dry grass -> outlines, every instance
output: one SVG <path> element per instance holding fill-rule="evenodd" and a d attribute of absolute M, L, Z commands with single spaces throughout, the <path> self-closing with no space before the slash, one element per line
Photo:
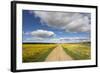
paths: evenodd
<path fill-rule="evenodd" d="M 62 44 L 63 47 L 67 54 L 68 54 L 75 60 L 81 60 L 90 59 L 91 57 L 91 50 L 90 45 L 84 44 Z"/>
<path fill-rule="evenodd" d="M 45 60 L 45 59 L 48 55 L 53 49 L 56 45 L 54 44 L 23 44 L 23 50 L 22 48 L 23 55 L 22 53 L 23 61 L 24 62 L 40 62 Z"/>

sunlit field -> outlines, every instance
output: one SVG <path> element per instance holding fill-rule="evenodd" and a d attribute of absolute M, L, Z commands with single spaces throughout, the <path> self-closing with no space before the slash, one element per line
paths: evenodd
<path fill-rule="evenodd" d="M 46 43 L 40 44 L 33 44 L 35 43 L 31 44 L 27 43 L 29 44 L 23 44 L 22 55 L 23 60 L 24 64 L 26 62 L 41 62 L 45 61 L 48 56 L 53 50 L 54 49 L 58 46 L 61 45 L 61 46 L 65 52 L 65 53 L 71 57 L 72 57 L 73 60 L 84 60 L 91 59 L 91 50 L 90 45 L 91 47 L 90 43 L 72 43 L 60 44 L 62 43 L 56 44 L 51 44 L 47 43 L 46 45 Z M 56 56 L 56 55 L 57 54 L 53 55 Z"/>
<path fill-rule="evenodd" d="M 22 48 L 23 46 L 22 51 L 23 62 L 40 62 L 45 60 L 45 59 L 49 54 L 56 46 L 55 44 L 23 44 Z"/>
<path fill-rule="evenodd" d="M 70 55 L 74 60 L 84 60 L 92 58 L 91 57 L 91 50 L 90 43 L 80 43 L 76 44 L 78 43 L 75 43 L 71 44 L 62 44 L 62 46 L 66 53 Z"/>

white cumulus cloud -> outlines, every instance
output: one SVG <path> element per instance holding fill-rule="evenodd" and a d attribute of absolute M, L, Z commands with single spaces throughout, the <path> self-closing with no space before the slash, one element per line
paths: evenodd
<path fill-rule="evenodd" d="M 45 30 L 38 29 L 40 30 L 32 31 L 31 34 L 32 36 L 37 37 L 44 38 L 48 38 L 54 36 L 54 32 Z"/>
<path fill-rule="evenodd" d="M 35 17 L 39 17 L 40 19 L 40 21 L 43 25 L 45 23 L 47 25 L 51 27 L 65 30 L 67 32 L 90 32 L 90 28 L 91 24 L 90 21 L 91 17 L 89 13 L 83 13 L 69 12 L 57 12 L 43 11 L 33 11 L 33 12 L 35 15 Z"/>
<path fill-rule="evenodd" d="M 36 39 L 36 38 L 40 40 L 43 39 L 52 37 L 56 34 L 54 32 L 45 30 L 40 29 L 33 31 L 24 33 L 27 35 L 31 35 L 32 36 Z"/>

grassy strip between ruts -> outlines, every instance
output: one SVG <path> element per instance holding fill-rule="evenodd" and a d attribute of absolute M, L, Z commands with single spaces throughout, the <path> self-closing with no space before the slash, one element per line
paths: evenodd
<path fill-rule="evenodd" d="M 49 55 L 50 52 L 52 51 L 55 47 L 54 45 L 52 46 L 50 45 L 50 46 L 48 45 L 49 47 L 46 48 L 46 47 L 44 47 L 44 45 L 41 46 L 40 44 L 39 48 L 37 47 L 38 45 L 37 46 L 34 46 L 34 45 L 31 46 L 30 44 L 29 46 L 24 46 L 24 48 L 23 48 L 23 61 L 25 64 L 26 62 L 42 62 L 42 61 L 45 61 L 46 57 Z M 24 44 L 25 45 L 25 44 Z M 47 45 L 46 46 L 47 46 Z"/>
<path fill-rule="evenodd" d="M 77 44 L 73 46 L 70 45 L 69 47 L 68 45 L 65 47 L 63 47 L 64 51 L 69 55 L 75 60 L 83 60 L 90 59 L 91 58 L 90 53 L 90 47 L 88 46 L 83 45 L 79 44 L 77 46 Z M 67 46 L 68 46 L 68 47 L 67 48 Z"/>

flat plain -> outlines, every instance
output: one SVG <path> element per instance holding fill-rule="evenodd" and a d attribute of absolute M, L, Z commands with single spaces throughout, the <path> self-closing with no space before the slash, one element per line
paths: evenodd
<path fill-rule="evenodd" d="M 22 57 L 23 63 L 33 62 L 37 62 L 52 61 L 61 61 L 76 60 L 84 60 L 91 59 L 91 47 L 90 43 L 66 43 L 62 44 L 62 43 L 57 44 L 51 43 L 52 44 L 48 43 L 39 43 L 41 44 L 37 43 L 24 43 L 22 47 Z"/>

